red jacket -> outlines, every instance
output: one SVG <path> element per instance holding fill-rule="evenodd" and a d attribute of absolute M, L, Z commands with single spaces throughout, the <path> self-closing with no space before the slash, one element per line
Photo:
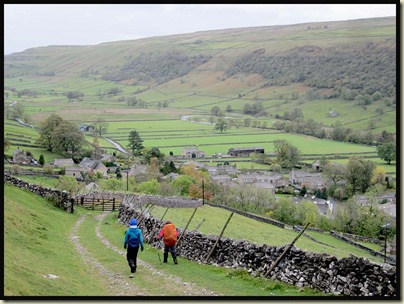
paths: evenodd
<path fill-rule="evenodd" d="M 168 234 L 166 233 L 170 230 L 175 230 L 175 236 L 173 240 L 168 240 L 164 237 L 164 241 L 165 245 L 170 247 L 175 245 L 177 241 L 177 236 L 178 238 L 179 234 L 174 224 L 168 224 L 164 225 L 157 237 L 157 239 L 159 239 L 163 237 L 163 236 Z"/>

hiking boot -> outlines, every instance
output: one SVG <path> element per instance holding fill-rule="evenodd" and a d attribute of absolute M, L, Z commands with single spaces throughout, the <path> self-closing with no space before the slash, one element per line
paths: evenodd
<path fill-rule="evenodd" d="M 177 258 L 175 257 L 173 257 L 174 264 L 178 264 Z"/>

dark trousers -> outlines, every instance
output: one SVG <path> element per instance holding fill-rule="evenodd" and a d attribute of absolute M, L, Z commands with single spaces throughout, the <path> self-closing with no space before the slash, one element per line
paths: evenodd
<path fill-rule="evenodd" d="M 171 246 L 164 245 L 164 253 L 168 253 L 169 251 L 174 257 L 176 253 L 176 247 L 175 245 Z"/>
<path fill-rule="evenodd" d="M 129 267 L 131 268 L 131 273 L 133 273 L 136 271 L 137 265 L 137 257 L 139 249 L 139 247 L 128 247 L 127 249 L 127 253 L 126 255 Z"/>

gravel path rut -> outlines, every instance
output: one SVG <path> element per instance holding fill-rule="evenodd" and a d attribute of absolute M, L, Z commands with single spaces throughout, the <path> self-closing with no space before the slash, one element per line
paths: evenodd
<path fill-rule="evenodd" d="M 138 257 L 138 269 L 144 269 L 140 278 L 138 272 L 136 279 L 140 280 L 144 279 L 151 282 L 158 281 L 159 290 L 142 288 L 137 285 L 135 279 L 128 278 L 128 270 L 123 268 L 122 272 L 116 273 L 107 268 L 96 259 L 91 256 L 85 247 L 80 241 L 78 234 L 80 226 L 89 215 L 82 215 L 78 220 L 72 230 L 70 236 L 72 242 L 87 266 L 94 269 L 110 283 L 105 287 L 112 296 L 164 296 L 160 290 L 166 290 L 165 287 L 176 291 L 178 296 L 218 296 L 213 292 L 200 287 L 193 283 L 185 282 L 180 277 L 169 275 L 162 270 L 156 268 Z M 126 267 L 126 252 L 113 245 L 101 234 L 100 230 L 102 221 L 109 212 L 104 212 L 94 217 L 99 221 L 95 229 L 97 236 L 105 246 L 114 251 L 125 258 L 123 266 Z M 164 284 L 169 284 L 169 286 L 164 286 Z"/>

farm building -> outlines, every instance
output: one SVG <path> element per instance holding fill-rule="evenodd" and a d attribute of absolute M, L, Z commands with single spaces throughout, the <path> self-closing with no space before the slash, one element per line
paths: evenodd
<path fill-rule="evenodd" d="M 84 123 L 80 125 L 79 128 L 81 132 L 86 132 L 93 131 L 94 129 L 94 127 L 88 124 L 84 124 Z"/>
<path fill-rule="evenodd" d="M 243 156 L 247 157 L 252 153 L 264 153 L 264 148 L 262 147 L 247 147 L 245 148 L 230 148 L 228 151 L 228 155 L 233 156 Z"/>

